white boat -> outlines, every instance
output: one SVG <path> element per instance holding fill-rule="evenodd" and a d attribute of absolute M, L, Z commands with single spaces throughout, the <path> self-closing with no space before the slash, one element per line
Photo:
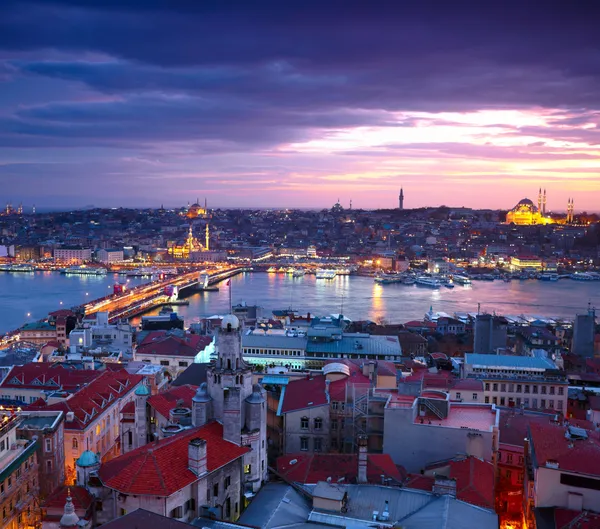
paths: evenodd
<path fill-rule="evenodd" d="M 151 268 L 139 268 L 137 269 L 131 270 L 126 273 L 127 277 L 142 277 L 151 276 L 156 273 L 159 272 L 155 269 Z"/>
<path fill-rule="evenodd" d="M 33 266 L 28 264 L 9 264 L 0 266 L 0 271 L 13 272 L 33 272 L 35 271 Z"/>
<path fill-rule="evenodd" d="M 92 267 L 80 266 L 72 266 L 63 270 L 62 269 L 62 273 L 69 275 L 79 275 L 98 276 L 102 276 L 107 275 L 107 270 L 103 268 Z"/>
<path fill-rule="evenodd" d="M 582 272 L 576 272 L 570 276 L 572 280 L 583 281 L 591 281 L 594 279 L 593 278 L 590 274 Z"/>
<path fill-rule="evenodd" d="M 454 275 L 453 278 L 453 282 L 462 285 L 469 285 L 471 284 L 471 280 L 468 276 L 464 275 Z"/>
<path fill-rule="evenodd" d="M 333 270 L 320 269 L 316 271 L 316 279 L 325 279 L 330 280 L 335 278 L 337 274 L 338 273 L 334 270 Z"/>
<path fill-rule="evenodd" d="M 292 275 L 292 277 L 303 277 L 306 273 L 304 269 L 300 268 L 301 269 L 297 269 L 293 270 Z"/>
<path fill-rule="evenodd" d="M 431 277 L 425 276 L 421 276 L 416 279 L 416 284 L 419 286 L 423 286 L 436 289 L 441 287 L 442 283 L 440 280 Z"/>

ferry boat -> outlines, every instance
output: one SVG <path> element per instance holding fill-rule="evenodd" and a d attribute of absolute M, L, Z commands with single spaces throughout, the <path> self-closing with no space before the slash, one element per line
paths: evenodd
<path fill-rule="evenodd" d="M 374 278 L 374 281 L 379 284 L 385 284 L 400 283 L 402 280 L 401 276 L 395 275 L 382 274 Z"/>
<path fill-rule="evenodd" d="M 436 289 L 439 288 L 442 284 L 442 282 L 438 279 L 426 276 L 421 276 L 416 278 L 416 284 L 419 286 L 423 286 Z"/>
<path fill-rule="evenodd" d="M 92 267 L 88 267 L 81 265 L 83 266 L 72 266 L 61 271 L 61 273 L 68 275 L 81 275 L 98 276 L 102 276 L 107 275 L 107 271 L 103 268 Z"/>
<path fill-rule="evenodd" d="M 338 273 L 334 270 L 333 270 L 320 269 L 316 271 L 316 279 L 324 279 L 331 280 L 335 278 L 337 274 Z"/>
<path fill-rule="evenodd" d="M 126 272 L 126 276 L 129 277 L 142 277 L 151 276 L 157 273 L 157 270 L 152 268 L 137 268 L 139 269 L 130 270 Z"/>
<path fill-rule="evenodd" d="M 468 276 L 464 275 L 454 275 L 453 278 L 453 282 L 460 285 L 471 285 L 471 280 Z"/>
<path fill-rule="evenodd" d="M 27 264 L 8 264 L 4 265 L 0 265 L 0 271 L 10 272 L 31 273 L 35 271 L 34 266 Z"/>
<path fill-rule="evenodd" d="M 301 269 L 297 269 L 293 270 L 292 275 L 292 277 L 303 277 L 306 273 L 304 269 L 300 268 Z"/>
<path fill-rule="evenodd" d="M 277 268 L 272 266 L 267 269 L 268 274 L 269 273 L 277 273 Z"/>
<path fill-rule="evenodd" d="M 554 273 L 542 273 L 539 278 L 542 281 L 558 281 L 559 277 L 558 274 Z"/>

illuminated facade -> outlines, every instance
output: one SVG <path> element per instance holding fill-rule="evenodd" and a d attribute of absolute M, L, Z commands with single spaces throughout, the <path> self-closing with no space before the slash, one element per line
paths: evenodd
<path fill-rule="evenodd" d="M 544 269 L 544 264 L 541 258 L 534 256 L 512 256 L 510 259 L 510 269 L 514 271 L 533 270 L 540 271 Z"/>
<path fill-rule="evenodd" d="M 203 207 L 199 204 L 199 199 L 197 199 L 196 203 L 195 203 L 188 207 L 186 214 L 187 217 L 191 219 L 201 217 L 206 217 L 208 213 L 207 203 L 206 199 Z"/>
<path fill-rule="evenodd" d="M 541 200 L 538 201 L 543 209 L 537 208 L 530 199 L 524 198 L 514 208 L 507 213 L 506 222 L 508 224 L 525 225 L 542 225 L 554 223 L 554 220 L 548 217 L 544 216 L 543 211 L 544 207 Z"/>
<path fill-rule="evenodd" d="M 192 227 L 190 224 L 188 235 L 185 241 L 182 245 L 175 245 L 170 247 L 168 251 L 171 256 L 176 259 L 189 259 L 191 255 L 195 253 L 204 251 L 204 248 L 200 242 L 194 236 L 192 231 Z M 207 235 L 208 233 L 208 224 L 207 226 Z"/>

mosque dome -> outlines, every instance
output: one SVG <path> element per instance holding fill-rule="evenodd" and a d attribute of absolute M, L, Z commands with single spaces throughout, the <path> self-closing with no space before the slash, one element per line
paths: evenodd
<path fill-rule="evenodd" d="M 203 382 L 199 387 L 196 393 L 192 399 L 193 402 L 202 403 L 211 401 L 211 398 L 208 392 L 208 387 L 206 382 Z"/>
<path fill-rule="evenodd" d="M 521 199 L 513 209 L 512 211 L 527 211 L 536 212 L 539 210 L 538 209 L 530 199 L 526 198 L 522 199 L 522 201 Z"/>
<path fill-rule="evenodd" d="M 141 384 L 141 385 L 137 387 L 135 391 L 135 395 L 142 396 L 148 396 L 150 395 L 150 391 L 146 385 L 145 384 Z"/>
<path fill-rule="evenodd" d="M 97 455 L 92 452 L 93 451 L 85 450 L 81 455 L 76 462 L 77 466 L 82 467 L 89 467 L 97 465 L 99 461 Z"/>
<path fill-rule="evenodd" d="M 263 389 L 261 385 L 259 384 L 254 384 L 253 386 L 253 390 L 252 394 L 248 396 L 245 400 L 249 403 L 257 403 L 255 404 L 261 403 L 265 401 L 263 394 Z"/>
<path fill-rule="evenodd" d="M 239 329 L 240 325 L 239 319 L 234 315 L 230 314 L 226 316 L 222 319 L 221 325 L 221 329 L 226 330 L 227 330 L 229 325 L 231 326 L 231 329 Z"/>

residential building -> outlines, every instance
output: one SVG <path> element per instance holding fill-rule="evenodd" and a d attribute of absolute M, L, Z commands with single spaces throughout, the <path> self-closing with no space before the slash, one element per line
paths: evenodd
<path fill-rule="evenodd" d="M 98 261 L 105 264 L 109 264 L 118 262 L 122 262 L 124 259 L 124 254 L 123 249 L 99 249 L 96 253 L 96 257 Z"/>
<path fill-rule="evenodd" d="M 470 378 L 483 381 L 484 387 L 484 402 L 501 406 L 556 410 L 563 413 L 567 410 L 568 388 L 568 382 L 564 372 L 560 371 L 552 360 L 544 357 L 474 354 L 466 354 L 462 367 L 462 378 Z"/>
<path fill-rule="evenodd" d="M 59 399 L 51 394 L 47 396 L 49 404 L 41 402 L 32 404 L 31 409 L 60 410 L 65 414 L 64 437 L 65 468 L 66 482 L 71 485 L 75 480 L 75 462 L 85 450 L 90 450 L 107 460 L 118 456 L 120 452 L 119 422 L 121 410 L 134 399 L 136 389 L 143 384 L 143 376 L 133 375 L 124 370 L 119 371 L 104 371 L 94 380 L 71 395 Z"/>
<path fill-rule="evenodd" d="M 454 401 L 468 403 L 481 403 L 485 402 L 484 395 L 484 383 L 480 380 L 466 378 L 464 379 L 455 379 L 450 382 L 448 390 L 450 395 L 450 399 Z"/>
<path fill-rule="evenodd" d="M 54 491 L 64 483 L 65 477 L 64 448 L 64 421 L 65 417 L 62 411 L 26 411 L 19 413 L 22 419 L 17 430 L 17 436 L 21 439 L 33 440 L 37 437 L 37 458 L 39 470 L 39 494 L 41 498 L 46 498 Z"/>
<path fill-rule="evenodd" d="M 191 364 L 209 358 L 212 350 L 212 337 L 172 331 L 151 331 L 138 344 L 134 354 L 135 360 L 164 366 L 171 377 L 175 378 Z"/>
<path fill-rule="evenodd" d="M 411 473 L 419 472 L 429 464 L 436 461 L 452 459 L 457 455 L 471 455 L 480 459 L 494 462 L 498 446 L 498 432 L 499 410 L 492 404 L 467 404 L 451 402 L 447 393 L 435 390 L 426 390 L 418 397 L 410 395 L 394 394 L 390 396 L 385 406 L 383 452 L 389 454 L 395 463 L 403 466 Z"/>
<path fill-rule="evenodd" d="M 7 400 L 16 400 L 28 405 L 40 398 L 45 398 L 49 394 L 54 394 L 58 392 L 64 396 L 72 393 L 100 376 L 102 372 L 91 370 L 80 370 L 65 367 L 60 364 L 33 362 L 23 365 L 14 365 L 0 384 L 0 398 Z"/>
<path fill-rule="evenodd" d="M 517 345 L 517 353 L 527 356 L 533 355 L 535 350 L 543 350 L 547 352 L 547 356 L 558 355 L 560 350 L 560 341 L 551 331 L 544 327 L 536 326 L 529 326 L 525 327 L 518 327 L 516 333 L 518 342 Z"/>
<path fill-rule="evenodd" d="M 76 328 L 71 331 L 69 335 L 70 350 L 72 353 L 81 352 L 99 352 L 103 351 L 112 352 L 121 352 L 127 354 L 131 353 L 132 349 L 132 343 L 133 329 L 129 323 L 125 320 L 112 324 L 109 323 L 109 312 L 98 312 L 87 318 Z"/>
<path fill-rule="evenodd" d="M 79 263 L 83 262 L 90 261 L 92 257 L 92 252 L 91 248 L 87 248 L 74 246 L 65 246 L 61 248 L 55 248 L 53 252 L 53 256 L 55 261 L 67 261 L 71 263 Z"/>
<path fill-rule="evenodd" d="M 587 512 L 600 513 L 600 442 L 597 435 L 573 426 L 558 424 L 535 424 L 529 425 L 526 453 L 525 496 L 525 513 L 528 526 L 534 527 L 538 512 L 545 508 L 558 508 L 581 513 Z"/>
<path fill-rule="evenodd" d="M 573 336 L 571 350 L 574 354 L 585 357 L 593 357 L 595 352 L 595 310 L 590 308 L 586 314 L 580 314 L 576 315 L 573 328 Z"/>
<path fill-rule="evenodd" d="M 474 326 L 474 339 L 473 350 L 475 354 L 488 354 L 497 352 L 497 350 L 505 348 L 507 343 L 507 333 L 508 323 L 505 318 L 487 314 L 478 314 L 475 319 Z"/>
<path fill-rule="evenodd" d="M 455 318 L 449 317 L 442 317 L 437 319 L 436 324 L 436 332 L 443 335 L 451 334 L 455 335 L 464 334 L 465 332 L 465 323 Z"/>
<path fill-rule="evenodd" d="M 0 520 L 2 529 L 20 529 L 24 526 L 32 526 L 39 522 L 41 515 L 39 508 L 39 485 L 37 451 L 37 439 L 19 439 L 17 435 L 17 429 L 22 421 L 21 417 L 14 412 L 0 411 Z"/>
<path fill-rule="evenodd" d="M 148 389 L 143 385 L 136 390 L 133 412 L 135 429 L 134 450 L 101 465 L 99 475 L 104 487 L 111 490 L 115 508 L 114 516 L 122 516 L 141 506 L 153 512 L 179 520 L 190 520 L 201 514 L 211 512 L 226 520 L 236 520 L 245 505 L 245 499 L 257 493 L 267 476 L 266 453 L 266 411 L 264 390 L 258 385 L 253 385 L 251 370 L 242 358 L 240 322 L 235 316 L 229 315 L 223 319 L 216 338 L 217 357 L 207 371 L 207 381 L 200 386 L 191 400 L 191 408 L 185 408 L 185 399 L 176 400 L 174 409 L 170 399 L 151 397 Z M 168 413 L 171 421 L 162 428 L 165 438 L 147 443 L 147 419 L 146 410 L 148 406 L 161 409 L 160 415 Z M 137 472 L 141 465 L 147 469 L 143 474 Z M 145 465 L 151 459 L 152 465 Z M 180 386 L 177 391 L 185 391 Z"/>
<path fill-rule="evenodd" d="M 57 331 L 56 327 L 47 321 L 37 321 L 35 322 L 28 323 L 22 326 L 19 332 L 21 341 L 28 342 L 35 344 L 42 345 L 51 341 L 57 341 Z"/>

